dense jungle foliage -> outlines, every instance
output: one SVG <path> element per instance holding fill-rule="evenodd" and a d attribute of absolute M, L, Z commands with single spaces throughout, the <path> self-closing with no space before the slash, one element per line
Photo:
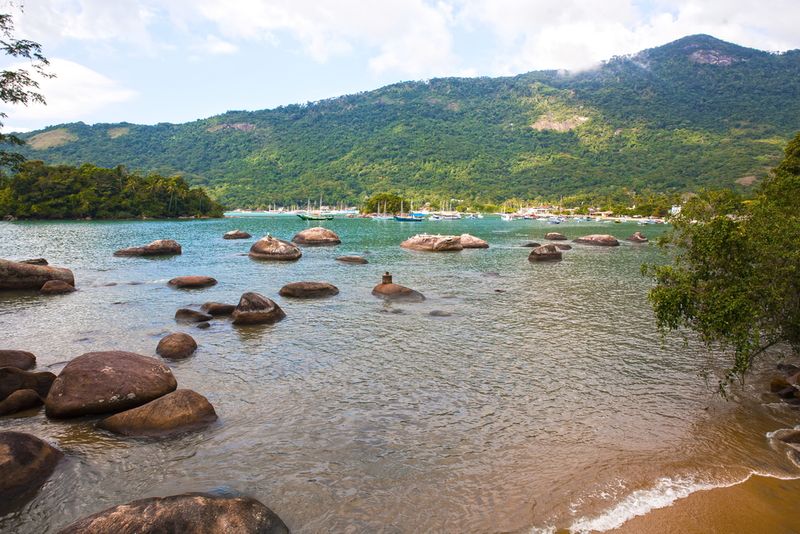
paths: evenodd
<path fill-rule="evenodd" d="M 376 192 L 394 192 L 421 205 L 426 201 L 454 198 L 477 204 L 499 204 L 511 198 L 558 198 L 573 195 L 619 196 L 623 188 L 640 195 L 646 191 L 671 195 L 708 187 L 747 190 L 780 161 L 782 147 L 800 127 L 800 51 L 775 54 L 741 47 L 700 34 L 630 56 L 614 58 L 595 69 L 577 73 L 541 71 L 505 78 L 448 78 L 399 83 L 373 91 L 305 104 L 252 112 L 236 111 L 184 124 L 66 124 L 22 135 L 29 144 L 20 149 L 25 156 L 51 163 L 80 164 L 84 162 L 110 167 L 120 164 L 145 172 L 182 173 L 191 184 L 205 186 L 213 197 L 231 207 L 261 207 L 272 203 L 301 205 L 322 195 L 327 203 L 345 201 L 359 205 Z"/>

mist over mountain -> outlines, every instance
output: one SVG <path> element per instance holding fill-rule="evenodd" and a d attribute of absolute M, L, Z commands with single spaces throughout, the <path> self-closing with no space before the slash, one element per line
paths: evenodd
<path fill-rule="evenodd" d="M 190 184 L 207 186 L 210 194 L 230 207 L 255 207 L 273 203 L 305 202 L 307 198 L 355 202 L 372 193 L 391 190 L 422 199 L 433 196 L 501 201 L 510 198 L 550 197 L 624 187 L 635 190 L 685 191 L 708 187 L 750 188 L 780 160 L 784 144 L 800 129 L 800 50 L 776 54 L 739 46 L 704 35 L 695 35 L 629 56 L 613 58 L 594 69 L 575 73 L 536 71 L 512 77 L 444 78 L 394 84 L 372 91 L 268 110 L 230 112 L 184 124 L 61 124 L 21 135 L 29 143 L 20 149 L 26 157 L 52 163 L 122 165 L 135 170 L 184 174 Z"/>

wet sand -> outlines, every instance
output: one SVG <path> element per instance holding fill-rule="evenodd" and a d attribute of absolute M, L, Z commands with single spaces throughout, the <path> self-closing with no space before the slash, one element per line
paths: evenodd
<path fill-rule="evenodd" d="M 659 534 L 678 533 L 683 534 L 742 533 L 755 534 L 759 533 L 786 534 L 800 532 L 800 480 L 786 480 L 754 475 L 745 481 L 733 486 L 696 492 L 668 507 L 655 510 L 645 515 L 637 517 L 627 522 L 621 527 L 612 531 L 617 534 Z"/>

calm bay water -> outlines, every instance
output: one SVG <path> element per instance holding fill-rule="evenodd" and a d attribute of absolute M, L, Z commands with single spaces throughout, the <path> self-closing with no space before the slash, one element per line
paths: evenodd
<path fill-rule="evenodd" d="M 675 495 L 700 487 L 735 482 L 753 471 L 791 476 L 797 469 L 764 436 L 769 431 L 796 424 L 796 414 L 782 404 L 765 402 L 758 379 L 746 384 L 737 403 L 721 401 L 698 375 L 704 364 L 720 359 L 691 341 L 659 337 L 646 296 L 650 282 L 639 274 L 640 264 L 660 259 L 656 246 L 628 244 L 611 249 L 576 245 L 558 264 L 530 264 L 523 243 L 557 229 L 571 238 L 592 233 L 612 233 L 621 239 L 640 229 L 653 239 L 664 227 L 579 223 L 551 226 L 538 222 L 491 219 L 416 224 L 342 219 L 323 223 L 343 238 L 340 247 L 305 248 L 302 259 L 293 263 L 259 263 L 245 256 L 252 241 L 267 233 L 287 239 L 310 224 L 295 218 L 248 218 L 218 220 L 149 222 L 0 223 L 0 257 L 11 259 L 42 257 L 74 271 L 78 293 L 49 298 L 27 293 L 0 294 L 0 346 L 34 351 L 41 369 L 60 370 L 65 362 L 87 351 L 119 349 L 153 355 L 158 340 L 169 331 L 186 331 L 196 339 L 200 348 L 191 359 L 170 363 L 180 387 L 195 389 L 213 403 L 221 420 L 204 431 L 165 440 L 124 439 L 93 428 L 94 419 L 49 422 L 40 411 L 0 419 L 0 430 L 26 431 L 54 442 L 68 455 L 36 498 L 21 510 L 0 518 L 2 532 L 51 532 L 84 515 L 141 497 L 226 488 L 252 495 L 276 511 L 294 532 L 524 532 L 536 528 L 606 529 Z M 235 328 L 226 320 L 215 320 L 207 331 L 174 322 L 175 309 L 214 300 L 235 303 L 244 291 L 257 291 L 277 301 L 288 317 L 274 326 Z M 490 241 L 491 249 L 441 254 L 409 252 L 398 247 L 402 240 L 420 231 L 473 234 Z M 429 298 L 422 304 L 386 304 L 369 294 L 385 270 Z M 339 287 L 341 294 L 326 300 L 296 301 L 277 297 L 282 284 L 303 280 L 329 281 Z M 171 237 L 183 244 L 183 255 L 167 259 L 113 258 L 113 250 Z M 166 287 L 168 278 L 193 274 L 215 276 L 220 284 L 204 290 L 182 291 Z M 342 265 L 333 259 L 342 254 L 365 254 L 369 265 Z M 235 227 L 252 233 L 253 240 L 224 241 L 220 236 Z M 452 313 L 448 318 L 428 315 L 434 309 Z"/>

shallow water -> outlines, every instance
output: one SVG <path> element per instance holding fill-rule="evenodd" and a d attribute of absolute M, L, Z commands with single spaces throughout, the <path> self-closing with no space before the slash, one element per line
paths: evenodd
<path fill-rule="evenodd" d="M 94 428 L 94 420 L 48 421 L 41 411 L 0 419 L 0 429 L 31 432 L 60 446 L 68 456 L 35 499 L 18 511 L 0 518 L 0 531 L 51 532 L 84 515 L 136 498 L 226 487 L 252 495 L 276 511 L 294 532 L 494 532 L 552 528 L 614 528 L 610 518 L 632 513 L 618 508 L 640 490 L 657 491 L 663 478 L 689 488 L 738 480 L 750 472 L 794 473 L 795 467 L 763 437 L 767 431 L 795 424 L 796 414 L 782 404 L 763 405 L 757 384 L 747 384 L 738 403 L 720 401 L 697 373 L 721 357 L 676 336 L 661 341 L 645 296 L 650 282 L 640 275 L 640 264 L 661 258 L 656 246 L 625 243 L 615 249 L 574 245 L 561 263 L 529 264 L 523 243 L 557 230 L 572 238 L 589 233 L 611 233 L 622 239 L 639 229 L 652 238 L 665 227 L 623 224 L 503 222 L 498 219 L 405 223 L 339 219 L 323 223 L 341 235 L 342 246 L 304 249 L 301 261 L 290 263 L 259 263 L 244 256 L 253 240 L 267 233 L 286 239 L 311 224 L 295 218 L 248 218 L 218 220 L 149 222 L 0 223 L 0 257 L 15 259 L 41 257 L 74 270 L 78 292 L 54 298 L 16 292 L 0 296 L 0 346 L 34 351 L 42 368 L 57 371 L 70 359 L 93 350 L 121 349 L 152 355 L 159 339 L 170 331 L 188 331 L 200 345 L 192 359 L 170 363 L 181 387 L 197 390 L 213 403 L 221 420 L 204 431 L 164 440 L 120 438 Z M 244 291 L 257 291 L 277 301 L 288 317 L 274 326 L 235 328 L 226 320 L 215 320 L 207 331 L 173 321 L 174 309 L 213 300 L 236 303 Z M 436 254 L 405 251 L 398 244 L 419 231 L 474 234 L 491 242 L 491 249 Z M 369 294 L 387 269 L 397 282 L 423 292 L 429 299 L 420 304 L 388 305 Z M 114 258 L 113 250 L 169 237 L 182 243 L 184 254 L 167 259 Z M 287 300 L 276 295 L 283 284 L 302 280 L 330 281 L 341 289 L 337 297 L 314 301 Z M 208 289 L 188 291 L 167 288 L 168 278 L 192 274 L 213 275 L 221 283 Z M 224 241 L 221 234 L 236 227 L 254 234 L 252 240 Z M 335 256 L 364 253 L 369 265 L 339 264 Z M 450 317 L 430 317 L 432 310 L 450 311 Z"/>

